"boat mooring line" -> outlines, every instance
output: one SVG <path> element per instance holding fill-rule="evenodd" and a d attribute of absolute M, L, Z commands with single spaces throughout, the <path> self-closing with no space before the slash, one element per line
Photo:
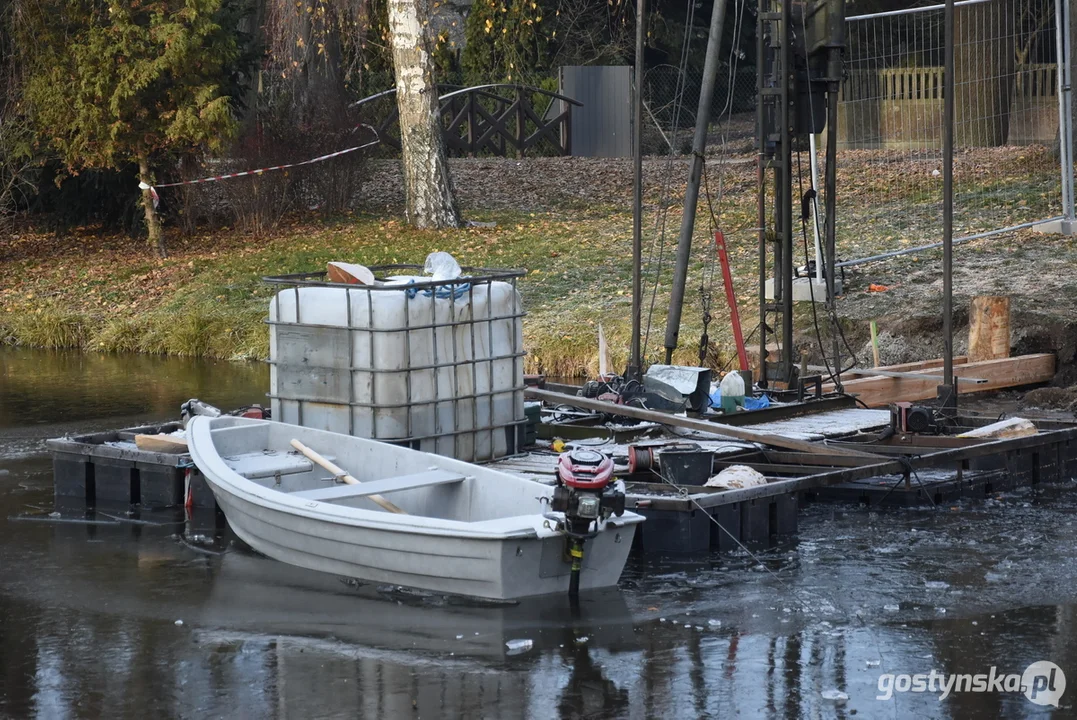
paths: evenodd
<path fill-rule="evenodd" d="M 795 597 L 797 601 L 803 603 L 796 595 L 797 591 L 783 581 L 778 574 L 765 565 L 759 557 L 755 554 L 732 533 L 727 529 L 705 508 L 691 495 L 686 487 L 678 485 L 667 478 L 663 475 L 652 470 L 652 473 L 658 476 L 666 483 L 678 491 L 681 496 L 686 498 L 694 504 L 712 522 L 723 532 L 727 535 L 755 562 L 761 566 L 789 591 Z M 807 609 L 807 605 L 802 606 Z"/>
<path fill-rule="evenodd" d="M 228 549 L 220 551 L 214 551 L 199 547 L 189 542 L 181 536 L 177 536 L 177 542 L 188 549 L 201 554 L 212 556 L 222 556 L 232 551 Z"/>
<path fill-rule="evenodd" d="M 185 524 L 185 521 L 175 521 L 162 523 L 132 518 L 126 518 L 99 511 L 96 513 L 116 521 L 123 523 L 146 526 L 165 527 Z"/>
<path fill-rule="evenodd" d="M 693 496 L 689 494 L 687 488 L 680 486 L 652 470 L 652 472 L 688 499 L 712 522 L 735 542 L 751 559 L 759 565 L 790 593 L 796 602 L 801 605 L 802 611 L 808 611 L 812 608 L 799 597 L 799 592 L 784 581 L 777 572 L 773 571 L 762 562 L 758 556 L 754 553 L 718 521 L 708 509 L 701 506 Z M 872 627 L 868 625 L 861 613 L 854 613 L 862 628 L 870 633 L 880 660 L 885 660 L 879 640 Z M 822 595 L 823 599 L 832 607 L 841 610 L 846 622 L 850 622 L 850 615 L 841 605 L 829 597 Z"/>
<path fill-rule="evenodd" d="M 12 515 L 7 517 L 8 521 L 36 522 L 60 524 L 69 524 L 90 525 L 113 526 L 122 524 L 113 520 L 100 520 L 77 518 L 51 517 L 44 515 L 32 515 L 24 514 L 22 515 Z"/>
<path fill-rule="evenodd" d="M 887 491 L 877 504 L 880 507 L 885 500 L 901 483 L 905 481 L 907 475 L 911 474 L 916 480 L 918 484 L 931 504 L 933 510 L 939 510 L 937 505 L 919 476 L 908 457 L 900 455 L 897 459 L 903 466 L 905 470 L 905 475 L 902 475 Z M 918 460 L 921 456 L 917 455 L 916 457 Z"/>

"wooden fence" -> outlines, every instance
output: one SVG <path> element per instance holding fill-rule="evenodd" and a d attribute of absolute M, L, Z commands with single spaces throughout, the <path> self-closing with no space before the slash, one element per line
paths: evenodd
<path fill-rule="evenodd" d="M 839 140 L 841 148 L 931 149 L 940 148 L 943 110 L 943 69 L 939 67 L 911 67 L 874 70 L 853 69 L 844 81 L 839 109 Z M 1058 107 L 1057 66 L 1052 63 L 1019 66 L 1013 76 L 1008 113 L 1007 145 L 1052 144 L 1058 131 Z M 962 107 L 956 109 L 957 123 L 961 123 Z"/>

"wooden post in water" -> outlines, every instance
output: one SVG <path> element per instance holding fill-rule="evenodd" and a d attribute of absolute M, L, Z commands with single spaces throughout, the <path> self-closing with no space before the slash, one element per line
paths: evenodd
<path fill-rule="evenodd" d="M 970 362 L 1007 358 L 1010 354 L 1010 299 L 1005 296 L 978 296 L 971 299 L 968 356 Z"/>

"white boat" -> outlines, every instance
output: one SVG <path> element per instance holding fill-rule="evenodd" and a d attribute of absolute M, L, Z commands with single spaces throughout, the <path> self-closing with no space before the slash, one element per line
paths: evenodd
<path fill-rule="evenodd" d="M 548 510 L 553 487 L 481 466 L 371 440 L 277 422 L 228 416 L 192 418 L 186 430 L 191 457 L 207 480 L 234 533 L 255 550 L 282 562 L 369 582 L 406 586 L 435 592 L 504 600 L 568 591 L 571 571 L 565 535 L 558 528 L 559 515 Z M 639 515 L 629 512 L 597 522 L 597 534 L 585 542 L 580 590 L 616 585 L 630 550 Z M 339 484 L 338 479 L 292 447 L 295 439 L 353 475 L 361 484 Z M 389 513 L 371 498 L 382 495 L 406 514 Z"/>

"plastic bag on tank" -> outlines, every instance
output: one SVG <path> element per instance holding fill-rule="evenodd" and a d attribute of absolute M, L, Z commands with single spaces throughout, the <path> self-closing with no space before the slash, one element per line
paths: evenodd
<path fill-rule="evenodd" d="M 453 280 L 462 276 L 462 271 L 460 266 L 450 253 L 440 251 L 431 253 L 427 257 L 424 264 L 424 272 L 433 276 L 433 280 Z"/>

